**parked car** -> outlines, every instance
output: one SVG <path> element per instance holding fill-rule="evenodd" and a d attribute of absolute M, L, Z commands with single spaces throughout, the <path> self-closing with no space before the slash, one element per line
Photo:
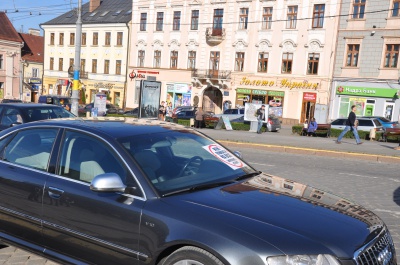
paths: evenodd
<path fill-rule="evenodd" d="M 124 110 L 112 104 L 108 103 L 106 105 L 106 112 L 102 115 L 100 116 L 105 116 L 108 114 L 124 114 Z M 86 107 L 80 108 L 78 110 L 79 116 L 86 116 L 86 113 L 91 111 L 94 106 L 94 103 L 90 103 L 85 106 Z"/>
<path fill-rule="evenodd" d="M 205 125 L 207 127 L 214 127 L 218 121 L 219 121 L 220 117 L 224 116 L 229 118 L 230 122 L 244 122 L 244 112 L 245 112 L 244 108 L 239 108 L 241 109 L 229 109 L 225 110 L 222 114 L 218 114 L 210 115 L 204 119 Z"/>
<path fill-rule="evenodd" d="M 377 119 L 381 123 L 384 128 L 393 128 L 397 126 L 399 124 L 398 121 L 391 121 L 385 117 L 379 116 L 366 116 L 363 118 L 373 118 Z"/>
<path fill-rule="evenodd" d="M 133 108 L 135 109 L 128 110 L 123 113 L 124 116 L 138 117 L 139 113 L 139 108 Z"/>
<path fill-rule="evenodd" d="M 74 115 L 60 106 L 43 104 L 31 103 L 0 103 L 0 130 L 3 130 L 13 126 L 25 123 L 30 122 L 46 119 L 65 118 L 76 117 Z"/>
<path fill-rule="evenodd" d="M 358 124 L 357 130 L 362 131 L 368 131 L 368 133 L 371 129 L 375 129 L 375 131 L 382 131 L 384 130 L 382 125 L 379 121 L 378 119 L 369 117 L 357 117 L 358 122 L 359 120 L 359 126 Z M 343 130 L 346 126 L 346 124 L 347 118 L 339 118 L 331 122 L 331 128 L 336 129 Z"/>
<path fill-rule="evenodd" d="M 208 265 L 281 265 L 296 264 L 319 265 L 383 265 L 396 265 L 396 254 L 389 230 L 379 216 L 354 202 L 310 186 L 258 171 L 220 144 L 193 129 L 158 121 L 142 122 L 65 120 L 57 119 L 25 124 L 8 129 L 0 133 L 0 237 L 5 243 L 25 249 L 65 264 L 155 264 L 170 265 L 185 264 Z"/>
<path fill-rule="evenodd" d="M 280 130 L 281 128 L 281 122 L 278 117 L 277 117 L 274 115 L 269 115 L 268 118 L 268 120 L 265 126 L 266 126 L 266 130 L 270 132 L 276 132 Z"/>
<path fill-rule="evenodd" d="M 38 103 L 49 104 L 58 105 L 63 107 L 67 110 L 70 111 L 71 109 L 71 99 L 69 96 L 59 95 L 54 95 L 48 94 L 50 95 L 41 95 L 38 100 Z"/>
<path fill-rule="evenodd" d="M 177 122 L 178 119 L 189 120 L 195 117 L 195 110 L 193 109 L 182 109 L 175 112 L 173 110 L 172 116 L 166 116 L 165 119 L 166 121 L 171 122 Z"/>

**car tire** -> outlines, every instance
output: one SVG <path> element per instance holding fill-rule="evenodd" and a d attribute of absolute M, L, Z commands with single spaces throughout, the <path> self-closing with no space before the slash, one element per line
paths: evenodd
<path fill-rule="evenodd" d="M 187 246 L 179 249 L 175 251 L 171 254 L 159 262 L 158 265 L 184 265 L 188 264 L 195 265 L 223 265 L 223 263 L 216 257 L 210 253 L 200 248 L 191 246 Z"/>

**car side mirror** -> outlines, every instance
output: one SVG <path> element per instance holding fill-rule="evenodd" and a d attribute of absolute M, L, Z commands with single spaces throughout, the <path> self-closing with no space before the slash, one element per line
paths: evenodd
<path fill-rule="evenodd" d="M 106 173 L 95 176 L 91 182 L 90 187 L 91 190 L 97 192 L 125 192 L 126 187 L 123 183 L 120 177 L 115 173 Z"/>

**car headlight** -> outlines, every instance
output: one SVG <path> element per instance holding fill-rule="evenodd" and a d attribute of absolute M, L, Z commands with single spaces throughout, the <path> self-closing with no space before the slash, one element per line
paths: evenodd
<path fill-rule="evenodd" d="M 268 257 L 266 262 L 270 265 L 340 265 L 340 262 L 333 256 L 325 254 L 321 254 L 319 255 L 298 255 L 278 256 Z"/>

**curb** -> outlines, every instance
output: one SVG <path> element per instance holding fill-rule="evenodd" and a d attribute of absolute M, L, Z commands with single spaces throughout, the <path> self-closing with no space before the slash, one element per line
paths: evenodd
<path fill-rule="evenodd" d="M 328 150 L 324 150 L 308 148 L 295 147 L 275 145 L 265 144 L 261 144 L 246 142 L 236 142 L 224 140 L 217 140 L 227 146 L 232 147 L 246 147 L 250 146 L 253 148 L 275 152 L 281 152 L 295 154 L 299 154 L 312 155 L 332 157 L 339 158 L 347 158 L 365 160 L 373 162 L 388 163 L 393 163 L 400 164 L 400 157 L 387 156 L 383 155 L 366 154 L 358 153 L 344 152 Z"/>

